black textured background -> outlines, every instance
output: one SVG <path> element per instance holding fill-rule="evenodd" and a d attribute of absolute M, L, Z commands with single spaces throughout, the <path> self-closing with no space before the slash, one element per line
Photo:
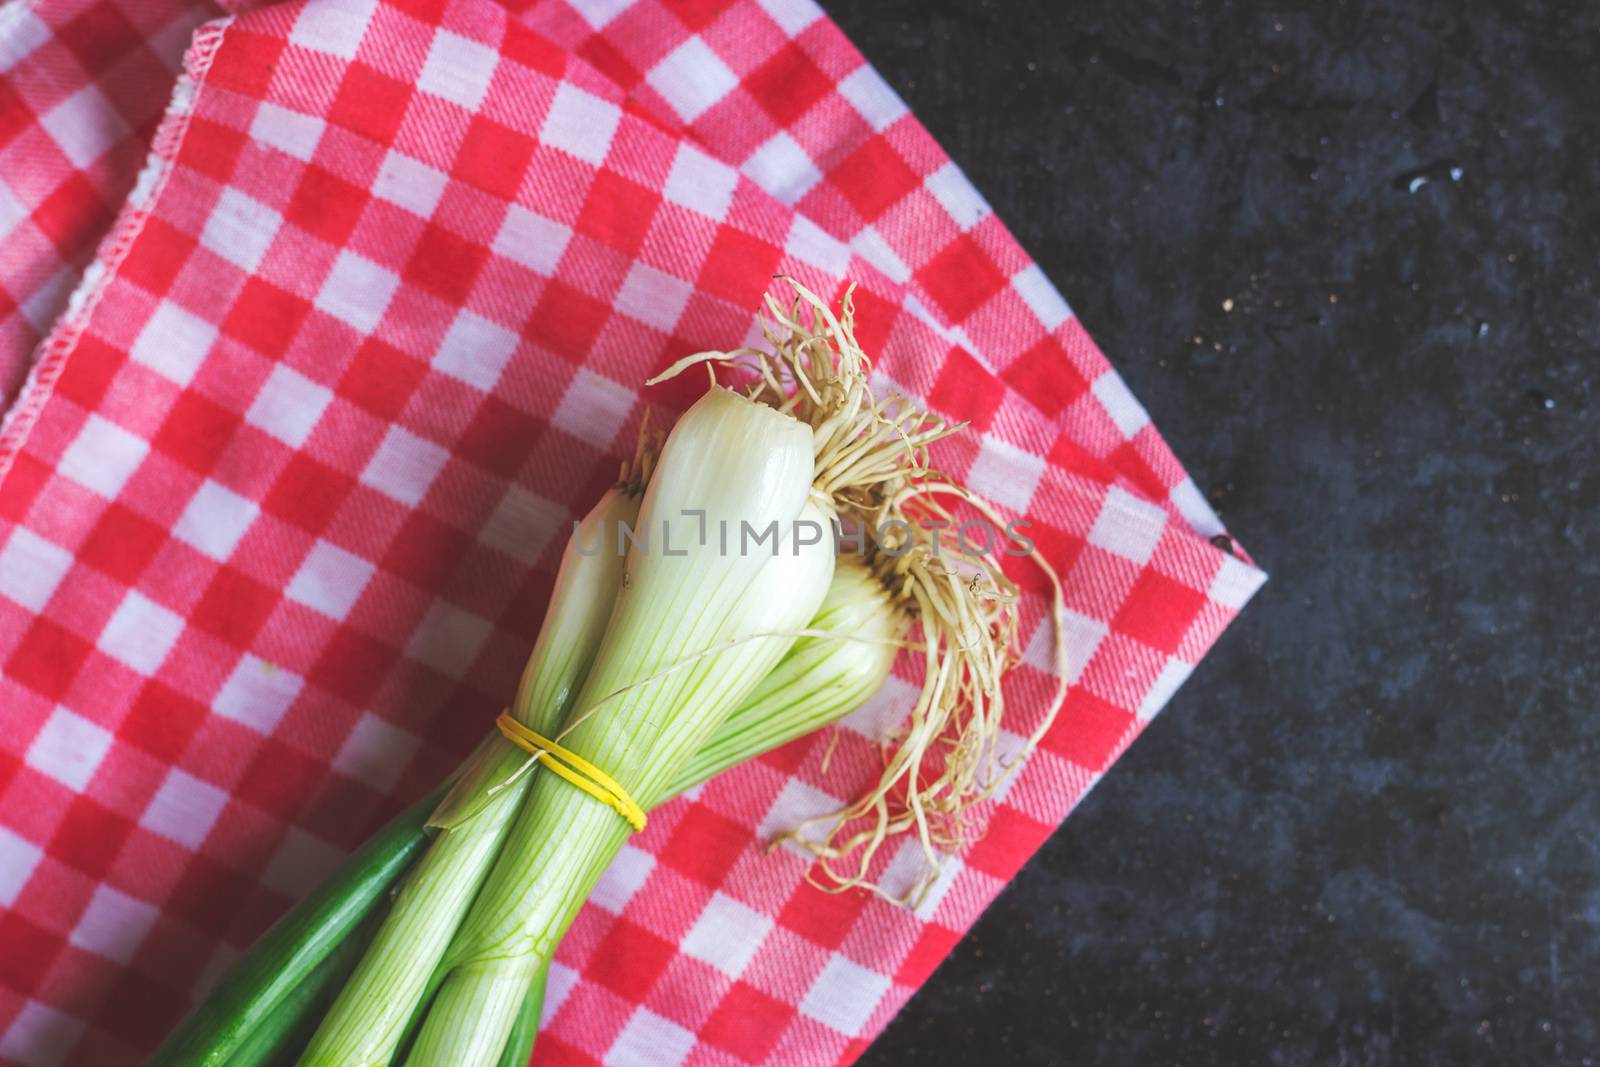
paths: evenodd
<path fill-rule="evenodd" d="M 1184 689 L 863 1059 L 865 1064 L 1600 1064 L 1600 652 L 1600 417 L 1600 4 L 1591 2 L 1190 4 L 1187 0 L 878 0 L 827 5 L 1054 278 L 1233 529 L 1273 578 Z"/>

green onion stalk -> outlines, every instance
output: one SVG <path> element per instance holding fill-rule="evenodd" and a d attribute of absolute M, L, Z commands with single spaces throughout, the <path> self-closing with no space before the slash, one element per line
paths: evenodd
<path fill-rule="evenodd" d="M 233 1063 L 247 1045 L 259 1045 L 261 1032 L 277 1033 L 295 1026 L 295 1019 L 285 1014 L 284 1004 L 297 1001 L 297 1014 L 308 1009 L 303 990 L 314 985 L 320 992 L 331 968 L 323 964 L 345 944 L 362 941 L 361 924 L 382 907 L 393 886 L 424 846 L 426 818 L 442 797 L 442 788 L 413 804 L 367 841 L 334 875 L 260 937 L 201 1004 L 169 1036 L 150 1061 L 156 1067 L 217 1067 Z"/>
<path fill-rule="evenodd" d="M 204 1066 L 248 1067 L 294 1061 L 371 940 L 391 894 L 431 833 L 425 824 L 453 807 L 441 788 L 411 806 L 255 943 L 215 990 L 166 1041 L 150 1061 L 152 1067 Z M 894 661 L 903 624 L 881 582 L 858 558 L 841 556 L 821 607 L 788 653 L 685 766 L 670 791 L 674 797 L 739 764 L 837 721 L 878 692 Z M 536 1032 L 544 989 L 542 973 L 533 986 L 501 1057 L 504 1067 L 525 1066 Z M 492 793 L 499 784 L 488 772 L 478 773 L 478 793 Z M 455 833 L 471 818 L 471 811 L 445 819 Z M 588 556 L 570 552 L 564 558 L 564 568 Z M 592 524 L 578 527 L 581 538 L 596 532 Z M 465 812 L 471 805 L 459 795 L 453 804 Z M 581 585 L 558 577 L 558 589 Z M 552 599 L 553 610 L 566 602 L 565 597 Z M 603 558 L 621 559 L 609 550 Z"/>
<path fill-rule="evenodd" d="M 802 522 L 819 530 L 830 520 L 811 499 L 811 430 L 790 416 L 715 387 L 685 413 L 668 436 L 640 511 L 641 527 L 652 532 L 703 514 L 706 530 L 765 530 L 776 522 L 782 544 L 773 550 L 723 551 L 716 536 L 689 540 L 679 556 L 630 550 L 623 589 L 561 742 L 624 783 L 643 808 L 653 807 L 667 796 L 684 765 L 782 657 L 820 606 L 835 567 L 832 540 L 821 536 L 808 545 L 797 535 Z M 537 775 L 504 847 L 441 964 L 441 977 L 406 1063 L 488 1067 L 499 1056 L 518 1008 L 595 882 L 625 840 L 630 829 L 615 813 L 553 775 Z"/>
<path fill-rule="evenodd" d="M 416 996 L 413 959 L 442 953 L 507 834 L 529 783 L 527 754 L 492 734 L 429 821 L 445 827 L 408 875 L 383 924 L 309 1044 L 303 1062 L 388 1063 L 411 1021 Z M 639 484 L 649 478 L 646 469 L 629 469 L 582 520 L 566 546 L 543 627 L 528 660 L 511 711 L 518 720 L 543 733 L 558 728 L 588 670 L 624 574 L 614 554 L 581 550 L 621 523 L 632 527 L 639 513 Z M 641 444 L 640 458 L 649 454 Z"/>
<path fill-rule="evenodd" d="M 880 402 L 867 387 L 867 361 L 850 337 L 848 300 L 842 321 L 801 289 L 813 307 L 808 322 L 768 305 L 790 333 L 755 363 L 760 378 L 747 396 L 714 387 L 672 430 L 639 514 L 645 530 L 668 516 L 699 514 L 703 528 L 762 529 L 771 517 L 833 523 L 842 513 L 882 531 L 886 519 L 898 520 L 910 543 L 874 541 L 875 573 L 903 617 L 919 628 L 927 675 L 907 729 L 887 742 L 892 771 L 864 801 L 842 810 L 821 843 L 825 862 L 856 851 L 864 857 L 844 883 L 866 885 L 867 862 L 893 831 L 919 833 L 932 865 L 937 863 L 937 824 L 975 802 L 966 777 L 998 734 L 998 675 L 1010 664 L 1014 595 L 994 565 L 979 559 L 971 579 L 940 559 L 943 542 L 929 539 L 904 520 L 932 510 L 919 486 L 939 479 L 926 468 L 927 445 L 959 429 L 898 398 Z M 605 636 L 559 741 L 624 782 L 645 808 L 666 797 L 677 774 L 780 657 L 819 604 L 802 593 L 826 587 L 833 551 L 806 553 L 796 535 L 791 548 L 753 576 L 746 560 L 691 547 L 694 570 L 681 559 L 633 553 Z M 405 1064 L 490 1066 L 503 1054 L 521 1008 L 591 887 L 627 835 L 614 814 L 551 775 L 536 775 L 489 873 L 443 954 L 413 953 L 402 1000 L 417 1007 L 421 1020 Z M 780 481 L 751 472 L 763 463 L 789 465 L 789 510 L 754 505 Z M 740 421 L 763 425 L 739 444 L 717 439 L 719 429 Z M 702 353 L 675 364 L 669 375 L 700 363 L 736 362 L 741 353 Z M 923 774 L 923 763 L 945 751 L 956 753 L 955 769 Z M 904 782 L 912 814 L 890 811 L 895 786 Z M 305 1058 L 305 1064 L 389 1061 Z M 812 574 L 800 563 L 810 554 L 822 562 Z M 910 550 L 911 567 L 896 562 Z"/>
<path fill-rule="evenodd" d="M 629 828 L 615 813 L 553 774 L 524 775 L 440 842 L 458 836 L 484 842 L 460 863 L 419 868 L 301 1059 L 302 1064 L 379 1064 L 394 1059 L 416 1008 L 432 997 L 410 1059 L 426 1063 L 454 1006 L 464 1007 L 468 1035 L 450 1035 L 437 1061 L 491 1063 L 499 1055 L 531 981 Z M 632 543 L 614 592 L 585 599 L 610 610 L 591 668 L 570 672 L 584 683 L 544 686 L 540 668 L 530 664 L 516 712 L 533 715 L 529 725 L 604 768 L 646 808 L 666 796 L 679 770 L 788 649 L 819 607 L 834 568 L 831 540 L 801 547 L 792 535 L 784 553 L 722 553 L 714 538 L 690 539 L 680 548 Z M 636 528 L 649 535 L 676 524 L 680 535 L 695 515 L 710 528 L 792 529 L 809 507 L 810 429 L 787 415 L 716 388 L 682 416 L 663 446 L 639 510 Z M 486 965 L 471 966 L 473 938 L 493 954 Z M 485 881 L 481 858 L 497 855 Z M 498 1009 L 478 1012 L 487 995 Z M 553 597 L 552 620 L 566 606 Z M 569 705 L 580 710 L 562 728 Z"/>
<path fill-rule="evenodd" d="M 803 635 L 773 670 L 763 678 L 742 706 L 730 714 L 708 743 L 686 763 L 663 803 L 738 765 L 838 721 L 876 694 L 887 678 L 902 642 L 905 619 L 876 576 L 857 557 L 841 556 L 821 607 Z M 500 1059 L 498 1067 L 526 1067 L 537 1033 L 549 961 L 540 967 Z"/>
<path fill-rule="evenodd" d="M 692 754 L 700 752 L 739 701 L 777 662 L 786 643 L 775 637 L 811 618 L 816 599 L 793 611 L 804 591 L 823 583 L 795 568 L 770 567 L 734 599 L 724 599 L 716 581 L 647 569 L 659 559 L 644 559 L 640 570 L 659 583 L 634 602 L 628 582 L 567 728 L 573 749 L 629 784 L 645 808 L 670 795 L 670 785 Z M 868 363 L 850 335 L 848 299 L 843 323 L 798 285 L 814 311 L 806 324 L 768 305 L 790 333 L 754 364 L 759 377 L 747 397 L 714 386 L 672 432 L 641 511 L 641 523 L 672 512 L 662 501 L 676 499 L 676 513 L 709 512 L 710 526 L 745 518 L 738 506 L 712 507 L 710 486 L 693 492 L 677 479 L 700 475 L 700 448 L 693 463 L 670 464 L 678 436 L 703 445 L 693 417 L 708 409 L 778 427 L 810 451 L 801 518 L 833 525 L 843 513 L 882 530 L 884 519 L 905 520 L 908 484 L 925 478 L 927 445 L 960 429 L 897 398 L 881 403 L 867 387 Z M 616 818 L 546 775 L 532 785 L 514 827 L 451 945 L 422 990 L 423 1020 L 406 1064 L 489 1066 L 502 1051 L 521 1004 L 592 885 L 626 835 Z M 899 623 L 914 620 L 924 633 L 919 647 L 942 677 L 928 680 L 912 716 L 914 731 L 923 710 L 958 711 L 970 673 L 963 670 L 956 686 L 946 687 L 947 647 L 1000 647 L 1012 640 L 1002 618 L 969 610 L 976 603 L 1010 603 L 1004 594 L 990 597 L 979 574 L 971 582 L 927 563 L 927 551 L 917 552 L 918 570 L 897 567 L 901 544 L 874 544 L 874 576 L 887 594 L 879 618 L 900 645 Z M 678 362 L 663 378 L 700 364 L 737 362 L 742 353 L 702 353 Z M 927 581 L 965 591 L 929 599 L 919 586 Z M 688 689 L 669 678 L 687 663 L 696 685 Z M 869 853 L 881 846 L 886 819 L 866 837 Z M 916 761 L 937 739 L 917 736 Z M 741 458 L 713 451 L 717 461 L 735 466 Z M 777 443 L 751 439 L 750 448 L 775 448 Z M 714 556 L 703 565 L 727 567 L 727 558 Z M 793 558 L 804 556 L 797 533 Z"/>
<path fill-rule="evenodd" d="M 884 739 L 885 770 L 876 786 L 829 817 L 822 835 L 791 833 L 837 885 L 881 890 L 868 878 L 869 861 L 894 834 L 911 833 L 922 842 L 927 869 L 906 900 L 930 885 L 942 856 L 965 840 L 964 814 L 995 788 L 1003 674 L 1016 660 L 1016 592 L 993 557 L 973 556 L 948 533 L 954 518 L 940 501 L 952 497 L 1000 526 L 993 508 L 928 468 L 928 445 L 959 430 L 897 394 L 879 399 L 868 387 L 869 363 L 855 342 L 848 294 L 838 315 L 799 285 L 791 308 L 768 299 L 770 351 L 704 352 L 678 362 L 662 378 L 702 363 L 754 370 L 756 383 L 741 395 L 715 386 L 678 421 L 649 470 L 649 448 L 636 455 L 633 475 L 602 499 L 569 543 L 547 617 L 510 711 L 520 722 L 610 773 L 646 810 L 734 764 L 837 719 L 876 691 L 900 647 L 918 652 L 925 678 L 904 726 Z M 545 973 L 558 941 L 630 828 L 618 814 L 553 773 L 538 773 L 531 755 L 495 734 L 481 746 L 429 822 L 437 836 L 409 874 L 373 939 L 298 1061 L 307 1065 L 492 1065 L 524 1062 L 536 1030 Z M 802 539 L 796 519 L 826 528 L 841 519 L 871 533 L 862 557 L 835 560 L 833 538 Z M 283 1031 L 304 1032 L 324 1001 L 321 992 L 275 1010 L 270 999 L 249 1002 Z M 620 522 L 641 533 L 626 553 L 581 551 Z M 728 542 L 773 525 L 784 531 L 773 551 L 728 551 Z M 1046 731 L 1061 703 L 1061 690 L 1026 746 Z M 1057 627 L 1057 664 L 1066 656 Z"/>
<path fill-rule="evenodd" d="M 669 793 L 672 798 L 737 765 L 830 724 L 864 704 L 885 682 L 902 641 L 905 619 L 876 575 L 857 557 L 839 556 L 832 580 L 819 610 L 784 658 L 759 683 L 743 704 L 729 715 L 707 743 L 685 763 Z"/>

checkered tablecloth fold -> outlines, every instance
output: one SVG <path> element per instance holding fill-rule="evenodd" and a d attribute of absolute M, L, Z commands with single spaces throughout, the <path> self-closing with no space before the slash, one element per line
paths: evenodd
<path fill-rule="evenodd" d="M 565 530 L 603 488 L 646 411 L 668 420 L 694 387 L 638 384 L 682 354 L 752 338 L 755 308 L 778 272 L 836 298 L 854 281 L 860 334 L 882 385 L 906 390 L 973 428 L 938 451 L 941 467 L 1019 518 L 1065 579 L 1072 687 L 1060 721 L 984 812 L 987 828 L 914 914 L 863 894 L 826 895 L 807 884 L 805 855 L 755 847 L 770 833 L 834 806 L 872 776 L 880 733 L 908 704 L 916 674 L 909 664 L 829 742 L 799 741 L 658 811 L 604 877 L 557 955 L 539 1053 L 543 1063 L 844 1063 L 857 1056 L 1029 856 L 1178 687 L 1263 579 L 1246 559 L 1212 546 L 1222 527 L 1064 301 L 899 99 L 810 0 L 541 0 L 514 11 L 483 0 L 311 0 L 263 5 L 78 0 L 0 8 L 0 369 L 15 383 L 0 452 L 0 1062 L 135 1063 L 251 939 L 399 804 L 425 790 L 486 728 L 514 683 L 540 619 Z M 1024 605 L 1024 657 L 1009 685 L 1012 751 L 1052 690 L 1052 625 L 1035 587 Z M 892 886 L 915 867 L 910 847 L 885 857 L 877 876 Z"/>

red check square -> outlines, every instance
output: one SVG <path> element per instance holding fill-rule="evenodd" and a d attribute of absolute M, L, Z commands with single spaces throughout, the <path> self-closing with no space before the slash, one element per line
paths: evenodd
<path fill-rule="evenodd" d="M 191 739 L 209 712 L 205 706 L 158 680 L 150 679 L 141 688 L 126 717 L 118 728 L 118 736 L 160 760 L 175 762 L 183 756 Z"/>
<path fill-rule="evenodd" d="M 832 172 L 831 179 L 847 199 L 869 223 L 902 198 L 916 183 L 916 177 L 901 155 L 881 137 L 873 137 L 840 163 Z"/>
<path fill-rule="evenodd" d="M 71 687 L 83 665 L 93 651 L 91 644 L 59 624 L 44 617 L 37 617 L 5 666 L 6 675 L 50 700 L 60 701 Z"/>
<path fill-rule="evenodd" d="M 598 976 L 606 987 L 630 1001 L 643 1001 L 676 953 L 676 946 L 655 934 L 624 919 L 615 921 L 589 958 L 586 970 Z"/>
<path fill-rule="evenodd" d="M 1007 281 L 992 260 L 970 235 L 961 235 L 942 250 L 918 273 L 918 279 L 954 323 L 963 322 L 1003 288 Z"/>
<path fill-rule="evenodd" d="M 134 585 L 159 550 L 167 543 L 169 531 L 119 502 L 113 502 L 106 509 L 79 550 L 79 558 L 89 565 L 127 585 Z"/>
<path fill-rule="evenodd" d="M 405 279 L 457 305 L 464 302 L 487 257 L 483 248 L 438 225 L 429 224 L 424 230 L 406 267 Z"/>
<path fill-rule="evenodd" d="M 684 814 L 662 852 L 662 860 L 685 874 L 710 884 L 716 884 L 719 877 L 753 841 L 748 828 L 699 804 L 692 804 Z"/>
<path fill-rule="evenodd" d="M 731 1052 L 745 1062 L 761 1063 L 766 1061 L 788 1021 L 795 1015 L 794 1008 L 743 982 L 736 982 L 720 1000 L 716 1010 L 701 1029 L 700 1036 L 706 1042 Z"/>
<path fill-rule="evenodd" d="M 1175 651 L 1205 601 L 1205 594 L 1152 570 L 1145 570 L 1138 578 L 1113 623 L 1118 630 L 1159 650 L 1170 654 Z"/>
<path fill-rule="evenodd" d="M 745 79 L 744 87 L 778 123 L 784 126 L 790 125 L 833 89 L 833 83 L 797 43 L 788 43 Z"/>
<path fill-rule="evenodd" d="M 82 794 L 72 801 L 48 848 L 50 855 L 94 878 L 104 878 L 134 829 L 134 822 L 90 797 Z"/>

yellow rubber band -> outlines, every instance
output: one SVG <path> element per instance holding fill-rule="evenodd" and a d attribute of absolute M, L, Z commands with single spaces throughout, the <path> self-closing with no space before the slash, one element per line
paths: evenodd
<path fill-rule="evenodd" d="M 495 725 L 509 741 L 530 753 L 551 771 L 613 809 L 626 820 L 635 832 L 644 830 L 647 819 L 646 814 L 621 785 L 599 768 L 575 753 L 548 739 L 517 720 L 507 711 L 500 714 Z"/>

